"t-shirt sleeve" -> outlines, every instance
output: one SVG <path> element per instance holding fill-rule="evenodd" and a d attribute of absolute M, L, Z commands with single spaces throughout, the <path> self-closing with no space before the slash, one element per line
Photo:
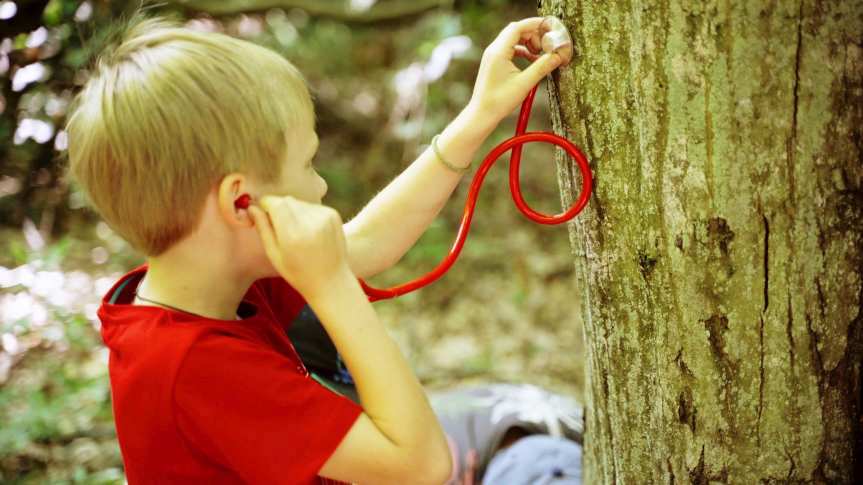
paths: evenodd
<path fill-rule="evenodd" d="M 354 402 L 323 387 L 311 378 L 300 373 L 291 359 L 261 344 L 226 335 L 207 335 L 193 345 L 178 372 L 174 388 L 175 414 L 178 428 L 193 450 L 238 474 L 245 481 L 251 483 L 302 483 L 313 478 L 338 446 L 362 411 Z"/>

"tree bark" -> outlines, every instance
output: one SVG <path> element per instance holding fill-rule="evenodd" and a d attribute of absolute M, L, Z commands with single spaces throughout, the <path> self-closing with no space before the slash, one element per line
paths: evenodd
<path fill-rule="evenodd" d="M 538 10 L 561 17 L 575 38 L 576 58 L 549 82 L 555 130 L 580 145 L 591 161 L 596 189 L 584 213 L 569 224 L 583 300 L 588 372 L 585 465 L 587 483 L 863 483 L 863 416 L 861 412 L 861 361 L 863 357 L 863 169 L 863 1 L 674 0 L 635 2 L 592 2 L 581 0 L 544 0 Z M 580 182 L 576 164 L 558 155 L 558 172 L 564 208 L 574 202 Z"/>

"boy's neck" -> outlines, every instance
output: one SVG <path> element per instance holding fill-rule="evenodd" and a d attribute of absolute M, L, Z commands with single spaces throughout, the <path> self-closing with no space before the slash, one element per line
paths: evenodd
<path fill-rule="evenodd" d="M 209 259 L 211 255 L 202 250 L 188 254 L 168 254 L 148 259 L 148 270 L 137 291 L 144 298 L 175 307 L 187 312 L 210 318 L 225 320 L 235 320 L 237 316 L 237 309 L 253 280 L 246 275 L 238 274 L 229 261 Z M 137 304 L 150 305 L 153 304 L 137 299 Z"/>

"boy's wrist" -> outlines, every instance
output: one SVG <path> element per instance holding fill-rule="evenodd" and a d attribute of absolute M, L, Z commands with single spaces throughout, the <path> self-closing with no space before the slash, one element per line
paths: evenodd
<path fill-rule="evenodd" d="M 328 275 L 321 278 L 312 284 L 305 286 L 302 290 L 303 297 L 310 303 L 314 300 L 319 300 L 333 294 L 334 290 L 338 288 L 343 288 L 345 284 L 351 284 L 352 281 L 359 286 L 356 277 L 346 263 Z"/>
<path fill-rule="evenodd" d="M 501 120 L 491 115 L 489 110 L 483 108 L 479 103 L 472 99 L 459 114 L 456 119 L 462 131 L 472 134 L 483 139 L 487 138 L 495 129 Z"/>
<path fill-rule="evenodd" d="M 440 147 L 445 150 L 443 154 L 458 155 L 455 160 L 450 161 L 460 166 L 467 166 L 476 151 L 495 129 L 499 121 L 492 118 L 478 105 L 474 103 L 469 103 L 440 134 Z M 456 159 L 462 157 L 466 162 Z"/>
<path fill-rule="evenodd" d="M 437 155 L 442 160 L 446 159 L 449 163 L 444 164 L 459 167 L 469 167 L 476 152 L 495 129 L 499 121 L 491 117 L 476 104 L 472 102 L 467 105 L 439 135 L 439 140 L 433 140 L 433 148 L 436 154 L 442 151 L 442 155 Z M 459 170 L 463 175 L 464 171 Z"/>

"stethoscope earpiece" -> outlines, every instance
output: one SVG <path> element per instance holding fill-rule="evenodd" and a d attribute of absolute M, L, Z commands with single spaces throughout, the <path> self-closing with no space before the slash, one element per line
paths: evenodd
<path fill-rule="evenodd" d="M 236 199 L 234 204 L 237 209 L 248 209 L 251 203 L 251 196 L 248 194 L 243 194 Z"/>

